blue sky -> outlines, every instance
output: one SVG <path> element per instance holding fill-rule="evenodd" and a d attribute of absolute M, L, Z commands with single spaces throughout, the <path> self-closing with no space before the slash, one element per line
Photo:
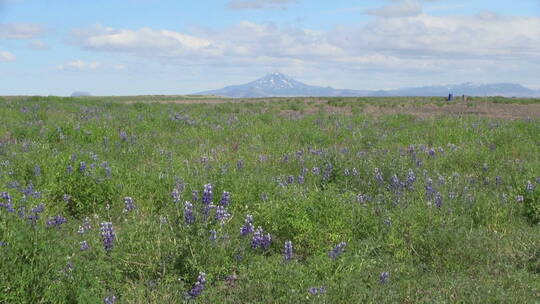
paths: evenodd
<path fill-rule="evenodd" d="M 32 94 L 49 95 L 68 95 L 75 91 L 88 91 L 95 95 L 186 94 L 250 81 L 269 72 L 282 72 L 298 80 L 311 84 L 356 89 L 383 89 L 414 86 L 468 82 L 515 82 L 540 90 L 540 0 L 493 1 L 477 0 L 408 0 L 368 1 L 338 0 L 221 0 L 199 1 L 147 0 L 0 0 L 0 95 Z"/>

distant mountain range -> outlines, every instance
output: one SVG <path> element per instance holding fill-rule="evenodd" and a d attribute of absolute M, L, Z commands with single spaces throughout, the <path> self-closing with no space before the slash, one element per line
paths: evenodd
<path fill-rule="evenodd" d="M 76 91 L 71 94 L 71 97 L 79 97 L 88 96 L 92 96 L 89 92 L 77 91 Z"/>
<path fill-rule="evenodd" d="M 474 84 L 469 82 L 461 84 L 404 88 L 392 90 L 363 90 L 337 89 L 330 87 L 311 86 L 288 77 L 280 73 L 272 73 L 254 81 L 245 84 L 229 86 L 221 89 L 196 93 L 200 95 L 213 95 L 238 98 L 277 97 L 322 96 L 328 97 L 347 96 L 446 96 L 450 92 L 457 96 L 464 94 L 470 96 L 540 97 L 540 91 L 536 91 L 515 83 Z"/>

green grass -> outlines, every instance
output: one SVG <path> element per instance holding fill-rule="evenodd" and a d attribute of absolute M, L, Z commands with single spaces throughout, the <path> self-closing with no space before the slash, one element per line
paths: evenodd
<path fill-rule="evenodd" d="M 360 114 L 362 106 L 368 104 L 398 107 L 407 102 L 440 104 L 437 98 L 326 98 L 323 105 L 353 108 L 353 115 L 328 114 L 323 111 L 291 117 L 280 113 L 284 110 L 299 111 L 322 104 L 306 98 L 250 100 L 219 104 L 191 104 L 157 103 L 197 97 L 155 96 L 151 97 L 2 97 L 0 108 L 0 192 L 9 192 L 14 213 L 0 206 L 0 276 L 0 303 L 100 303 L 106 296 L 116 295 L 118 303 L 536 303 L 540 301 L 540 187 L 539 120 L 504 121 L 477 117 L 442 117 L 421 119 L 407 115 L 371 117 Z M 202 195 L 204 184 L 213 184 L 213 203 L 218 205 L 223 191 L 231 192 L 230 218 L 222 223 L 216 220 L 214 208 L 205 222 L 202 202 L 191 200 L 194 189 Z M 251 237 L 238 235 L 247 214 L 273 238 L 268 250 L 250 248 Z M 99 223 L 111 221 L 117 234 L 112 251 L 103 249 Z M 193 286 L 200 271 L 207 274 L 203 293 L 194 300 L 187 299 L 186 294 Z M 192 201 L 196 220 L 191 226 L 184 221 L 184 201 Z M 286 240 L 293 242 L 294 258 L 285 262 L 282 253 Z M 340 242 L 348 243 L 338 259 L 330 259 L 329 252 Z M 68 220 L 59 227 L 47 227 L 47 220 L 60 214 Z M 137 210 L 124 212 L 124 197 L 133 197 Z M 34 223 L 28 217 L 41 202 L 45 209 Z M 77 232 L 86 217 L 93 228 L 82 235 Z M 479 101 L 513 103 L 513 99 L 474 98 Z M 171 193 L 175 187 L 182 191 L 180 202 L 174 203 Z M 309 288 L 326 286 L 326 293 L 312 295 Z M 391 275 L 386 285 L 379 281 L 383 271 Z M 87 241 L 91 248 L 81 252 L 80 241 Z M 216 230 L 218 240 L 210 241 L 210 230 Z M 382 182 L 375 178 L 376 169 L 382 173 Z M 406 182 L 410 171 L 417 180 Z M 392 183 L 393 174 L 402 184 Z M 525 189 L 529 180 L 534 190 Z"/>

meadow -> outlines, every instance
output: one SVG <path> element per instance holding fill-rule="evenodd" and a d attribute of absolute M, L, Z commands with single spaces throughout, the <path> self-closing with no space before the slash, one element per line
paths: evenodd
<path fill-rule="evenodd" d="M 540 100 L 493 97 L 447 103 L 441 98 L 287 98 L 260 100 L 232 100 L 193 96 L 145 96 L 141 97 L 0 97 L 0 303 L 540 303 L 540 113 Z"/>

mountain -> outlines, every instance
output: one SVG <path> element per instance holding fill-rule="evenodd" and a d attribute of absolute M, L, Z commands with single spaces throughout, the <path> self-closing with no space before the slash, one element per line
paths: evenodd
<path fill-rule="evenodd" d="M 328 87 L 311 86 L 288 77 L 280 73 L 268 74 L 264 77 L 245 84 L 229 86 L 221 89 L 197 93 L 200 95 L 214 95 L 238 98 L 275 97 L 317 96 L 359 96 L 366 95 L 369 91 L 346 90 L 336 89 Z"/>
<path fill-rule="evenodd" d="M 455 96 L 463 95 L 474 96 L 540 97 L 540 91 L 532 90 L 518 84 L 508 83 L 480 84 L 476 84 L 468 82 L 460 84 L 403 88 L 391 90 L 361 90 L 337 89 L 330 87 L 311 86 L 288 77 L 280 73 L 272 73 L 254 81 L 245 84 L 229 86 L 221 89 L 202 92 L 195 94 L 202 95 L 212 95 L 236 98 L 279 97 L 318 96 L 333 97 L 340 96 L 344 97 L 349 96 L 445 96 L 452 92 Z"/>
<path fill-rule="evenodd" d="M 519 97 L 531 97 L 540 96 L 540 92 L 532 90 L 521 85 L 510 83 L 478 84 L 467 82 L 466 83 L 440 86 L 430 86 L 420 87 L 404 88 L 393 90 L 375 92 L 372 96 L 443 96 L 452 93 L 456 96 L 462 95 L 475 96 L 501 96 L 510 97 L 514 96 Z"/>
<path fill-rule="evenodd" d="M 76 91 L 71 94 L 71 97 L 77 97 L 88 96 L 92 96 L 89 92 L 77 91 Z"/>

